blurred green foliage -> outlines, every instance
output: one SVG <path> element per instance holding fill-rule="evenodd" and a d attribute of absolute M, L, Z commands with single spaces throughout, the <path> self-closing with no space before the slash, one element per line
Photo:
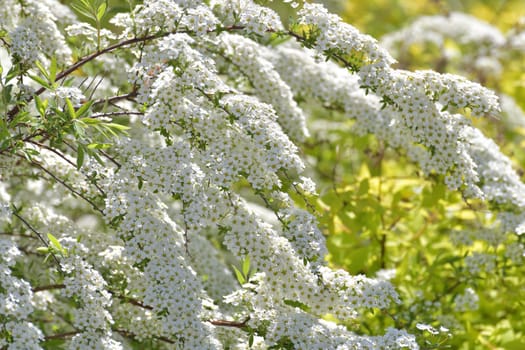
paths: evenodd
<path fill-rule="evenodd" d="M 360 332 L 387 326 L 409 328 L 418 337 L 422 349 L 525 349 L 525 289 L 520 282 L 525 276 L 523 267 L 512 263 L 501 254 L 504 246 L 523 239 L 515 236 L 493 246 L 476 238 L 471 246 L 460 246 L 451 239 L 454 233 L 465 231 L 480 234 L 495 221 L 485 202 L 464 199 L 460 193 L 447 190 L 441 178 L 423 176 L 415 165 L 408 161 L 402 150 L 391 149 L 371 135 L 359 136 L 352 133 L 352 122 L 339 115 L 319 111 L 311 121 L 313 136 L 305 151 L 311 161 L 320 189 L 318 208 L 323 228 L 327 236 L 330 263 L 356 274 L 362 273 L 371 276 L 384 269 L 396 269 L 396 274 L 392 281 L 400 293 L 402 304 L 351 325 Z M 367 1 L 324 1 L 332 10 L 336 10 L 349 23 L 379 39 L 385 34 L 403 28 L 422 15 L 445 15 L 451 11 L 468 13 L 495 26 L 505 33 L 525 14 L 525 2 L 516 0 L 413 1 L 409 0 L 371 0 Z M 411 48 L 409 59 L 403 62 L 403 69 L 431 69 L 463 75 L 495 90 L 510 95 L 525 110 L 525 57 L 512 57 L 506 62 L 500 80 L 487 79 L 452 63 L 437 68 L 440 52 L 421 46 Z M 473 123 L 496 141 L 504 153 L 512 159 L 518 172 L 522 174 L 525 166 L 525 129 L 499 119 L 473 118 Z M 465 259 L 475 252 L 496 254 L 496 269 L 475 274 L 469 272 Z M 472 288 L 479 297 L 479 309 L 461 311 L 454 306 L 456 297 L 468 288 Z M 416 329 L 417 322 L 450 328 L 452 337 Z"/>

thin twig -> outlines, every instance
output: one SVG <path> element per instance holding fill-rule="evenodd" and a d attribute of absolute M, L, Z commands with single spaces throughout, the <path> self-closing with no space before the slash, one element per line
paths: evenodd
<path fill-rule="evenodd" d="M 44 239 L 41 233 L 36 230 L 33 226 L 15 211 L 12 211 L 13 215 L 19 219 L 29 230 L 31 230 L 46 247 L 50 247 L 49 246 L 48 242 Z M 60 263 L 60 262 L 54 253 L 50 251 L 49 253 L 55 261 L 57 265 L 59 270 L 61 270 Z"/>
<path fill-rule="evenodd" d="M 63 185 L 65 187 L 74 194 L 85 200 L 87 202 L 92 205 L 93 209 L 99 212 L 103 215 L 104 215 L 104 211 L 97 207 L 97 206 L 94 202 L 73 188 L 64 181 L 47 169 L 40 164 L 35 161 L 30 161 L 30 164 L 42 170 L 50 176 L 56 181 Z"/>
<path fill-rule="evenodd" d="M 45 341 L 56 339 L 62 339 L 71 337 L 76 335 L 80 333 L 80 331 L 70 331 L 72 332 L 68 332 L 45 336 Z"/>
<path fill-rule="evenodd" d="M 112 112 L 100 113 L 96 113 L 91 116 L 93 118 L 97 118 L 110 117 L 110 118 L 118 116 L 122 116 L 133 115 L 144 116 L 144 113 L 142 112 L 127 111 L 124 111 L 120 112 Z"/>

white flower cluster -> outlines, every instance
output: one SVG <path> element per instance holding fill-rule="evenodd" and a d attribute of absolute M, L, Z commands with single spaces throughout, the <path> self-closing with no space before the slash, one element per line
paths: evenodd
<path fill-rule="evenodd" d="M 120 180 L 115 179 L 108 191 L 108 198 L 106 212 L 109 221 L 116 217 L 123 216 L 118 233 L 126 242 L 124 253 L 132 264 L 142 265 L 141 283 L 132 282 L 132 285 L 143 287 L 134 291 L 136 297 L 153 310 L 158 316 L 160 328 L 155 330 L 155 336 L 175 337 L 184 342 L 188 348 L 217 349 L 208 325 L 200 321 L 203 311 L 202 301 L 207 299 L 200 281 L 192 268 L 184 247 L 184 232 L 178 225 L 167 217 L 166 208 L 153 194 L 137 190 L 137 179 L 120 177 L 130 171 L 124 168 L 119 176 Z M 135 166 L 130 162 L 129 167 Z M 131 181 L 134 188 L 130 188 Z M 146 183 L 148 178 L 144 177 Z"/>
<path fill-rule="evenodd" d="M 27 320 L 33 311 L 33 294 L 29 283 L 12 275 L 10 267 L 16 263 L 15 259 L 22 254 L 14 243 L 8 240 L 2 239 L 0 242 L 0 313 L 3 324 L 2 325 L 6 332 L 2 332 L 3 337 L 0 337 L 0 347 L 10 349 L 18 349 L 41 350 L 39 344 L 43 339 L 43 332 L 32 323 Z"/>
<path fill-rule="evenodd" d="M 498 29 L 470 15 L 456 12 L 452 12 L 444 16 L 424 16 L 419 18 L 410 25 L 397 32 L 391 33 L 382 38 L 381 43 L 391 52 L 396 53 L 396 47 L 405 52 L 412 44 L 431 43 L 438 47 L 444 47 L 446 39 L 452 39 L 463 45 L 469 45 L 485 52 L 491 54 L 493 50 L 505 43 L 505 38 Z"/>
<path fill-rule="evenodd" d="M 261 55 L 263 48 L 255 42 L 242 36 L 225 33 L 222 33 L 218 39 L 218 46 L 221 50 L 221 52 L 230 62 L 234 64 L 249 81 L 262 101 L 272 105 L 279 117 L 279 122 L 287 134 L 295 140 L 302 141 L 308 136 L 308 132 L 306 128 L 306 119 L 302 111 L 297 105 L 289 86 L 283 81 L 275 70 L 272 64 Z"/>
<path fill-rule="evenodd" d="M 315 49 L 320 53 L 331 50 L 335 50 L 341 53 L 346 54 L 358 53 L 364 56 L 363 61 L 367 64 L 378 64 L 388 66 L 395 62 L 388 52 L 378 46 L 377 40 L 368 35 L 361 34 L 355 27 L 343 22 L 339 16 L 329 13 L 327 9 L 320 4 L 311 4 L 305 3 L 302 9 L 298 13 L 299 18 L 297 23 L 302 24 L 315 26 L 317 35 L 315 38 Z"/>
<path fill-rule="evenodd" d="M 478 167 L 464 138 L 468 140 L 462 131 L 468 127 L 468 121 L 462 116 L 441 111 L 437 107 L 444 104 L 455 105 L 471 105 L 481 111 L 495 113 L 496 100 L 493 94 L 486 95 L 484 90 L 479 84 L 469 83 L 459 77 L 428 72 L 418 72 L 414 73 L 390 70 L 393 87 L 388 84 L 381 87 L 399 109 L 391 106 L 382 109 L 380 99 L 372 93 L 367 95 L 359 88 L 359 78 L 329 62 L 316 62 L 311 53 L 294 47 L 285 47 L 266 54 L 284 79 L 299 96 L 315 98 L 332 107 L 342 109 L 349 118 L 357 119 L 356 130 L 363 133 L 371 132 L 392 146 L 404 148 L 412 159 L 420 164 L 421 168 L 427 173 L 435 172 L 448 175 L 446 181 L 450 188 L 456 189 L 465 184 L 467 193 L 478 196 L 484 195 L 477 185 L 481 180 L 477 171 Z M 503 186 L 512 186 L 507 181 Z M 487 96 L 483 100 L 478 96 Z M 455 95 L 448 91 L 455 91 Z M 447 83 L 451 88 L 446 88 Z"/>
<path fill-rule="evenodd" d="M 301 24 L 311 29 L 309 38 L 295 37 L 316 51 L 289 44 L 272 49 L 232 31 L 255 38 L 284 29 L 276 13 L 249 0 L 229 1 L 161 1 L 146 0 L 129 15 L 117 15 L 112 22 L 125 27 L 119 38 L 150 36 L 141 49 L 131 49 L 140 59 L 127 73 L 141 108 L 136 121 L 130 120 L 130 139 L 122 139 L 115 148 L 115 166 L 103 167 L 87 160 L 79 172 L 72 157 L 29 144 L 38 154 L 33 157 L 37 170 L 59 182 L 46 188 L 42 180 L 28 182 L 28 190 L 16 195 L 17 201 L 34 203 L 32 197 L 46 197 L 47 207 L 35 202 L 28 211 L 28 218 L 52 232 L 61 232 L 60 241 L 68 253 L 61 257 L 61 269 L 65 274 L 63 294 L 78 306 L 71 314 L 76 333 L 67 345 L 71 349 L 121 349 L 125 346 L 112 330 L 139 341 L 164 341 L 182 349 L 250 348 L 248 334 L 236 328 L 248 327 L 255 331 L 254 348 L 289 346 L 302 349 L 418 349 L 415 338 L 404 331 L 391 328 L 379 336 L 360 336 L 343 326 L 323 320 L 327 315 L 342 323 L 353 322 L 368 308 L 383 309 L 401 301 L 389 281 L 396 271 L 382 270 L 374 279 L 329 268 L 325 262 L 326 242 L 314 215 L 296 205 L 286 190 L 305 196 L 316 194 L 312 179 L 300 176 L 306 167 L 294 142 L 307 139 L 306 117 L 296 101 L 303 97 L 315 99 L 357 121 L 356 128 L 363 132 L 372 132 L 395 147 L 403 147 L 425 172 L 445 175 L 447 184 L 514 209 L 525 206 L 522 183 L 497 148 L 455 111 L 467 107 L 476 115 L 498 113 L 498 99 L 487 90 L 460 77 L 427 71 L 411 72 L 390 68 L 394 60 L 373 38 L 362 34 L 319 5 L 305 4 L 299 15 Z M 71 56 L 48 8 L 53 1 L 38 2 L 31 0 L 11 20 L 0 18 L 13 40 L 12 53 L 27 64 L 55 53 L 63 63 Z M 13 244 L 0 241 L 0 307 L 2 316 L 14 318 L 3 325 L 12 339 L 0 339 L 0 346 L 37 348 L 44 335 L 26 319 L 34 311 L 30 284 L 11 275 L 10 267 L 19 253 Z M 54 206 L 68 212 L 88 207 L 70 208 L 71 193 L 103 203 L 104 235 L 80 228 L 53 210 Z M 465 260 L 469 272 L 492 271 L 495 267 L 495 257 L 478 252 Z M 59 87 L 53 92 L 59 104 L 67 97 L 77 106 L 86 98 L 77 87 Z M 322 55 L 355 62 L 356 75 L 335 64 L 318 60 Z M 67 29 L 71 35 L 85 35 L 95 41 L 95 28 L 74 24 Z M 524 221 L 510 210 L 503 225 L 516 232 Z M 262 202 L 277 219 L 267 220 L 247 202 Z M 515 261 L 523 257 L 523 246 L 518 243 L 507 249 L 507 256 Z M 496 247 L 504 241 L 494 230 L 479 237 Z M 240 287 L 229 264 L 250 261 L 248 271 L 237 272 Z M 469 304 L 467 293 L 455 300 L 459 310 Z M 42 306 L 53 299 L 42 293 Z M 20 13 L 35 14 L 37 22 Z M 230 334 L 219 326 L 231 324 Z M 116 67 L 123 60 L 109 58 Z M 95 186 L 88 178 L 100 179 Z M 106 40 L 114 37 L 104 32 Z"/>
<path fill-rule="evenodd" d="M 495 270 L 497 257 L 495 255 L 487 253 L 474 252 L 473 254 L 466 257 L 465 260 L 465 266 L 468 272 L 473 275 L 478 275 L 482 273 L 486 273 L 490 274 Z"/>
<path fill-rule="evenodd" d="M 454 300 L 455 306 L 455 310 L 459 312 L 472 311 L 478 309 L 479 298 L 475 291 L 471 288 L 466 288 L 463 294 L 458 294 Z"/>
<path fill-rule="evenodd" d="M 242 175 L 256 191 L 269 191 L 275 199 L 291 204 L 290 200 L 273 191 L 281 185 L 277 172 L 282 169 L 301 173 L 303 166 L 296 149 L 277 123 L 278 117 L 270 106 L 238 92 L 224 83 L 216 72 L 215 65 L 192 46 L 196 43 L 186 35 L 176 34 L 159 40 L 156 47 L 147 49 L 140 63 L 133 68 L 130 75 L 139 86 L 139 99 L 149 104 L 144 121 L 147 128 L 142 135 L 158 130 L 167 135 L 165 141 L 155 142 L 127 141 L 121 144 L 120 156 L 124 163 L 109 186 L 105 212 L 109 221 L 120 218 L 118 232 L 126 243 L 125 254 L 136 264 L 142 265 L 143 290 L 136 289 L 136 297 L 154 310 L 163 322 L 158 335 L 184 338 L 185 344 L 199 341 L 212 347 L 214 336 L 203 321 L 205 289 L 215 297 L 223 293 L 230 293 L 226 300 L 233 306 L 245 306 L 234 313 L 243 316 L 248 311 L 254 325 L 265 320 L 273 320 L 284 309 L 292 309 L 285 301 L 308 305 L 316 316 L 332 313 L 342 320 L 354 319 L 361 307 L 385 307 L 398 297 L 389 283 L 349 275 L 341 271 L 334 273 L 322 267 L 326 248 L 323 237 L 311 215 L 291 206 L 277 214 L 287 224 L 276 230 L 247 208 L 246 202 L 231 190 Z M 194 270 L 203 272 L 201 263 L 192 263 L 195 244 L 203 250 L 208 249 L 195 235 L 215 231 L 223 232 L 223 245 L 238 258 L 250 257 L 252 270 L 260 272 L 243 289 L 232 292 L 231 285 L 225 288 L 213 288 L 205 283 L 200 283 Z M 268 62 L 261 60 L 259 67 L 265 68 L 259 74 L 283 87 L 287 103 L 294 100 Z M 154 193 L 175 196 L 181 206 L 170 211 Z M 255 80 L 259 78 L 254 71 L 243 73 Z M 253 50 L 258 49 L 252 41 L 242 41 Z M 269 96 L 266 91 L 257 92 L 257 97 Z M 278 97 L 270 94 L 273 103 Z"/>
<path fill-rule="evenodd" d="M 120 36 L 122 38 L 145 35 L 157 32 L 165 32 L 188 31 L 198 35 L 203 35 L 215 29 L 219 22 L 209 7 L 201 4 L 200 1 L 183 1 L 161 0 L 146 0 L 144 3 L 136 7 L 131 14 L 127 13 L 123 13 L 116 16 L 111 20 L 112 23 L 124 29 Z"/>
<path fill-rule="evenodd" d="M 68 256 L 62 257 L 61 266 L 67 276 L 64 280 L 65 287 L 63 291 L 64 296 L 71 298 L 77 302 L 79 307 L 73 310 L 73 325 L 79 332 L 72 339 L 69 345 L 70 349 L 100 349 L 117 350 L 122 349 L 122 345 L 118 342 L 112 339 L 111 323 L 113 323 L 113 319 L 108 309 L 111 305 L 112 301 L 112 296 L 107 290 L 107 283 L 97 270 L 93 269 L 91 265 L 80 256 L 85 254 L 88 250 L 84 245 L 79 243 L 74 239 L 62 236 L 61 241 L 62 246 L 70 252 Z"/>
<path fill-rule="evenodd" d="M 424 171 L 448 174 L 450 188 L 457 188 L 459 184 L 465 184 L 468 194 L 479 196 L 483 195 L 476 185 L 478 181 L 474 166 L 469 158 L 461 158 L 461 143 L 459 139 L 459 132 L 465 123 L 460 117 L 445 112 L 444 109 L 470 107 L 475 114 L 497 114 L 499 110 L 498 99 L 493 93 L 477 84 L 467 81 L 463 78 L 451 75 L 441 75 L 430 71 L 411 72 L 393 69 L 389 66 L 395 61 L 373 39 L 361 34 L 352 27 L 344 23 L 336 16 L 328 14 L 320 5 L 310 5 L 301 10 L 300 23 L 320 28 L 322 33 L 328 32 L 326 28 L 339 28 L 332 32 L 332 38 L 326 41 L 324 33 L 318 38 L 314 36 L 316 51 L 337 50 L 339 56 L 351 55 L 354 49 L 364 53 L 366 57 L 361 58 L 357 68 L 361 86 L 371 90 L 383 99 L 384 103 L 395 107 L 397 121 L 389 124 L 398 124 L 410 136 L 409 139 L 425 146 L 425 157 L 417 157 L 422 161 L 426 160 L 426 164 L 421 164 Z M 338 33 L 348 33 L 343 35 Z"/>
<path fill-rule="evenodd" d="M 319 350 L 328 349 L 349 350 L 366 349 L 370 350 L 381 349 L 419 349 L 414 336 L 410 335 L 403 331 L 397 330 L 392 328 L 388 328 L 384 336 L 361 336 L 348 331 L 345 327 L 329 322 L 312 317 L 298 309 L 288 313 L 271 325 L 268 336 L 268 340 L 273 344 L 284 344 L 291 343 L 294 349 L 308 349 Z"/>
<path fill-rule="evenodd" d="M 11 39 L 11 53 L 24 64 L 31 65 L 38 59 L 43 59 L 52 57 L 56 57 L 58 62 L 62 63 L 66 63 L 70 62 L 72 53 L 63 36 L 55 23 L 56 19 L 51 8 L 44 3 L 39 1 L 27 1 L 21 11 L 18 15 L 19 19 L 14 28 L 5 28 L 10 30 L 8 35 Z"/>
<path fill-rule="evenodd" d="M 425 16 L 419 18 L 411 24 L 397 32 L 388 34 L 382 38 L 381 44 L 402 61 L 409 54 L 412 45 L 418 45 L 424 48 L 432 47 L 440 50 L 440 54 L 433 54 L 430 63 L 437 67 L 444 62 L 455 71 L 459 70 L 470 74 L 475 73 L 478 79 L 485 80 L 489 79 L 498 80 L 503 72 L 504 68 L 515 55 L 519 55 L 525 50 L 523 24 L 523 19 L 504 35 L 499 29 L 488 23 L 466 14 L 453 12 L 444 16 Z M 503 114 L 507 123 L 523 123 L 525 118 L 521 117 L 523 113 L 511 100 L 509 96 L 500 95 Z M 455 46 L 450 45 L 451 41 Z"/>
<path fill-rule="evenodd" d="M 283 26 L 277 13 L 270 9 L 257 4 L 251 0 L 238 0 L 234 1 L 222 0 L 212 0 L 210 6 L 225 26 L 237 26 L 242 28 L 249 33 L 254 33 L 259 35 L 263 35 L 270 31 L 278 31 L 283 29 Z"/>

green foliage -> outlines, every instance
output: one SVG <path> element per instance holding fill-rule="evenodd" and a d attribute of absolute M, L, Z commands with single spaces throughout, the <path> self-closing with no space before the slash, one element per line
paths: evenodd
<path fill-rule="evenodd" d="M 472 245 L 458 245 L 453 236 L 462 232 L 480 232 L 494 223 L 494 219 L 488 212 L 487 204 L 480 201 L 466 200 L 460 193 L 448 191 L 442 179 L 432 175 L 425 177 L 404 155 L 402 150 L 394 150 L 371 136 L 359 136 L 353 133 L 351 124 L 341 119 L 336 112 L 330 115 L 326 111 L 317 113 L 317 120 L 311 124 L 319 127 L 312 138 L 316 143 L 308 145 L 306 152 L 313 160 L 320 195 L 316 206 L 326 235 L 329 252 L 328 260 L 332 266 L 344 268 L 353 274 L 365 274 L 370 277 L 383 270 L 396 269 L 392 281 L 398 290 L 403 304 L 361 319 L 349 326 L 365 333 L 376 327 L 393 326 L 412 329 L 423 349 L 525 349 L 524 290 L 518 283 L 525 276 L 523 267 L 517 266 L 500 254 L 495 263 L 495 269 L 477 274 L 470 272 L 465 259 L 474 253 L 498 253 L 506 245 L 517 241 L 523 242 L 522 236 L 494 245 L 475 239 Z M 508 29 L 525 10 L 521 1 L 499 1 L 497 5 L 482 1 L 464 1 L 461 10 L 455 2 L 424 2 L 402 1 L 388 2 L 377 0 L 365 2 L 349 2 L 337 8 L 348 22 L 377 37 L 407 25 L 420 15 L 437 14 L 447 10 L 470 11 L 476 16 L 490 20 L 502 29 Z M 505 66 L 501 81 L 488 81 L 451 63 L 446 67 L 435 66 L 440 62 L 440 52 L 435 48 L 414 46 L 405 62 L 408 69 L 447 69 L 453 73 L 463 74 L 510 95 L 524 107 L 523 70 L 523 58 L 511 57 Z M 472 123 L 498 142 L 504 153 L 511 156 L 520 172 L 525 162 L 524 142 L 525 130 L 494 119 L 476 119 Z M 456 308 L 455 298 L 468 288 L 473 288 L 479 297 L 479 308 L 463 311 Z M 437 334 L 420 330 L 415 326 L 419 323 L 431 325 L 438 329 Z M 335 125 L 329 127 L 318 120 L 335 120 Z M 440 326 L 449 327 L 452 336 L 438 330 Z M 498 16 L 488 10 L 492 7 L 502 16 Z"/>

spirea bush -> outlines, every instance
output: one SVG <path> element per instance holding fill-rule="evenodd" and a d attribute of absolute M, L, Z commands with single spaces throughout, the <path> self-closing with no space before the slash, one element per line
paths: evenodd
<path fill-rule="evenodd" d="M 438 42 L 448 35 L 470 49 L 478 69 L 496 74 L 506 55 L 525 51 L 520 27 L 505 37 L 487 24 L 480 36 L 469 35 L 463 14 L 424 19 L 378 42 L 317 4 L 284 1 L 293 18 L 286 26 L 268 2 L 245 0 L 149 0 L 113 9 L 103 0 L 76 0 L 68 7 L 55 0 L 5 0 L 0 9 L 1 116 L 0 123 L 0 349 L 421 349 L 449 346 L 467 331 L 459 315 L 478 310 L 484 299 L 477 293 L 482 279 L 501 276 L 519 280 L 524 253 L 525 187 L 509 158 L 472 122 L 479 118 L 500 118 L 502 109 L 498 94 L 460 75 L 405 68 L 389 52 L 401 57 L 412 43 Z M 387 235 L 394 234 L 398 242 L 410 232 L 435 243 L 437 235 L 426 228 L 442 223 L 440 233 L 456 245 L 436 246 L 417 242 L 420 260 L 409 254 L 387 262 Z M 388 153 L 389 162 L 418 173 L 416 180 L 386 181 L 372 165 Z M 333 162 L 343 147 L 350 148 L 347 183 L 337 182 L 326 161 Z M 464 224 L 457 206 L 484 206 L 476 226 Z M 379 236 L 380 251 L 344 251 L 345 244 L 365 241 Z M 438 274 L 444 279 L 424 286 L 413 287 Z M 375 269 L 367 265 L 370 254 L 376 257 Z M 400 270 L 414 279 L 398 279 Z M 421 225 L 420 218 L 434 218 Z M 370 151 L 379 144 L 380 154 Z"/>

